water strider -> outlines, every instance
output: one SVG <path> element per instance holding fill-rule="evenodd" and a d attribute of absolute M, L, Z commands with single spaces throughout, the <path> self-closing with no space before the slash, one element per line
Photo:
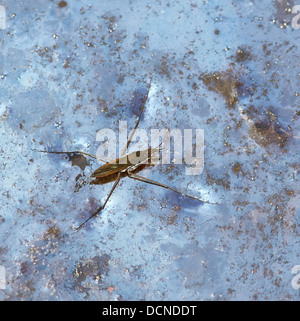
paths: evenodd
<path fill-rule="evenodd" d="M 169 186 L 136 174 L 146 167 L 150 165 L 149 161 L 154 154 L 159 151 L 160 145 L 156 148 L 149 148 L 138 152 L 141 155 L 143 155 L 143 159 L 136 164 L 132 164 L 128 161 L 137 151 L 127 154 L 125 154 L 131 142 L 133 136 L 138 126 L 148 98 L 150 87 L 149 85 L 146 97 L 142 106 L 139 117 L 122 153 L 120 158 L 107 163 L 101 166 L 92 173 L 90 184 L 97 185 L 102 185 L 113 181 L 114 183 L 107 197 L 102 205 L 80 225 L 76 229 L 77 231 L 83 227 L 87 222 L 101 212 L 105 207 L 115 189 L 122 178 L 127 177 L 150 184 L 162 187 L 173 191 L 183 196 L 200 201 L 207 204 L 218 205 L 218 203 L 211 203 L 181 192 L 176 189 Z M 80 154 L 97 159 L 97 156 L 81 151 L 72 151 L 68 152 L 64 151 L 40 151 L 38 152 L 61 154 Z"/>

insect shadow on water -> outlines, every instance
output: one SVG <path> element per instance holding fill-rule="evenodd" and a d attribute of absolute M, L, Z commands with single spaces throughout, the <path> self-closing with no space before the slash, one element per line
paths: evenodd
<path fill-rule="evenodd" d="M 125 154 L 131 142 L 135 132 L 140 122 L 149 94 L 151 83 L 150 84 L 146 96 L 141 108 L 136 124 L 129 137 L 120 157 L 116 160 L 106 163 L 95 170 L 91 175 L 92 180 L 90 182 L 91 185 L 103 185 L 114 181 L 114 183 L 103 204 L 81 224 L 74 230 L 79 231 L 87 222 L 99 214 L 105 207 L 111 196 L 122 178 L 126 177 L 149 184 L 159 186 L 177 193 L 185 197 L 200 201 L 200 202 L 213 205 L 218 205 L 218 203 L 212 203 L 184 193 L 167 185 L 161 183 L 139 175 L 137 173 L 144 169 L 145 167 L 154 165 L 148 162 L 154 154 L 160 151 L 160 145 L 156 148 L 150 148 L 140 151 L 135 151 L 129 154 Z M 59 154 L 74 155 L 84 155 L 99 160 L 98 156 L 82 151 L 42 151 L 38 150 L 38 152 Z M 144 159 L 136 164 L 131 164 L 128 160 L 138 153 L 144 156 Z"/>

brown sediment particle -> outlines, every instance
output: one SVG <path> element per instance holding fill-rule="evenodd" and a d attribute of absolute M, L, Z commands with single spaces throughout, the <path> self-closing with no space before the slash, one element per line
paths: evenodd
<path fill-rule="evenodd" d="M 238 100 L 238 88 L 243 84 L 239 80 L 237 74 L 234 73 L 232 69 L 230 69 L 224 72 L 217 72 L 210 74 L 204 73 L 198 78 L 207 86 L 208 90 L 213 91 L 220 94 L 225 98 L 228 108 L 234 108 Z"/>
<path fill-rule="evenodd" d="M 235 58 L 236 62 L 243 62 L 247 60 L 251 60 L 252 59 L 250 50 L 246 48 L 239 48 L 236 53 Z"/>
<path fill-rule="evenodd" d="M 58 4 L 59 7 L 62 8 L 67 6 L 69 4 L 65 1 L 60 1 Z"/>
<path fill-rule="evenodd" d="M 57 239 L 61 232 L 59 228 L 55 225 L 51 227 L 44 233 L 43 238 L 43 240 L 46 240 L 50 238 Z"/>
<path fill-rule="evenodd" d="M 272 144 L 275 144 L 281 148 L 283 148 L 286 144 L 288 140 L 289 136 L 284 132 L 280 130 L 275 128 L 274 123 L 275 122 L 262 122 L 260 121 L 255 123 L 250 127 L 249 132 L 249 136 L 253 139 L 260 145 L 264 147 L 268 146 Z"/>
<path fill-rule="evenodd" d="M 228 174 L 224 175 L 227 177 L 221 179 L 217 179 L 212 176 L 212 175 L 208 173 L 207 175 L 206 182 L 209 186 L 210 185 L 216 184 L 217 186 L 221 186 L 225 189 L 227 190 L 230 189 L 230 185 L 229 176 Z"/>
<path fill-rule="evenodd" d="M 108 106 L 106 100 L 100 99 L 102 98 L 97 97 L 98 102 L 101 109 L 101 112 L 106 113 L 108 112 Z"/>
<path fill-rule="evenodd" d="M 290 196 L 294 196 L 295 195 L 295 191 L 294 190 L 290 190 L 286 189 L 285 190 L 286 195 Z"/>
<path fill-rule="evenodd" d="M 90 297 L 89 296 L 89 292 L 90 288 L 86 286 L 87 278 L 91 278 L 97 282 L 100 289 L 101 288 L 103 276 L 108 274 L 109 268 L 109 261 L 110 257 L 106 254 L 101 255 L 103 256 L 97 256 L 84 260 L 80 261 L 75 268 L 72 276 L 73 280 L 72 289 L 77 291 L 81 293 L 86 293 L 86 298 Z"/>
<path fill-rule="evenodd" d="M 236 162 L 232 168 L 232 171 L 235 173 L 239 173 L 241 170 L 241 164 L 237 162 Z"/>

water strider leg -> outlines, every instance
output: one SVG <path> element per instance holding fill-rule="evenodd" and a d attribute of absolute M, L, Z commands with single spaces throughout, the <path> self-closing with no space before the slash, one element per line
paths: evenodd
<path fill-rule="evenodd" d="M 100 206 L 95 213 L 94 213 L 79 226 L 76 230 L 77 231 L 83 227 L 88 221 L 94 217 L 101 211 L 104 209 L 107 203 L 113 192 L 117 186 L 121 178 L 121 173 L 123 172 L 119 172 L 117 177 L 112 188 L 109 193 L 103 205 Z M 141 111 L 136 124 L 131 134 L 121 155 L 122 156 L 125 154 L 137 127 L 138 127 L 141 117 L 145 107 L 146 102 L 147 102 L 151 84 L 150 82 L 146 98 L 141 109 Z M 96 156 L 87 153 L 81 152 L 78 153 L 85 154 L 92 157 L 97 158 Z M 59 153 L 65 153 L 63 152 L 56 152 Z M 72 152 L 67 152 L 70 153 Z"/>
<path fill-rule="evenodd" d="M 77 228 L 76 227 L 76 231 L 77 231 L 83 227 L 88 221 L 94 217 L 101 211 L 104 209 L 107 203 L 118 184 L 121 178 L 121 172 L 119 172 L 117 177 L 112 188 L 109 193 L 103 205 L 100 206 L 95 213 L 94 213 Z M 147 102 L 151 84 L 150 82 L 149 86 L 145 101 L 144 102 L 142 106 L 141 111 L 136 124 L 131 134 L 121 155 L 122 156 L 125 154 L 137 127 L 138 127 L 143 111 L 144 111 L 146 102 Z M 80 153 L 97 159 L 97 157 L 93 155 L 87 153 L 81 152 L 77 152 Z M 60 153 L 64 153 L 62 152 L 57 152 Z"/>
<path fill-rule="evenodd" d="M 138 126 L 143 112 L 145 108 L 145 105 L 148 99 L 150 89 L 151 85 L 151 80 L 148 89 L 147 94 L 141 109 L 140 114 L 138 118 L 137 122 L 127 142 L 125 147 L 120 156 L 123 156 L 126 152 L 128 148 L 132 138 Z"/>
<path fill-rule="evenodd" d="M 48 151 L 36 150 L 34 151 L 46 153 L 63 154 L 80 154 L 91 157 L 92 158 L 102 161 L 106 163 L 108 163 L 107 161 L 103 160 L 102 160 L 95 155 L 88 153 L 80 151 Z"/>
<path fill-rule="evenodd" d="M 101 211 L 104 209 L 113 192 L 117 186 L 121 178 L 121 172 L 119 172 L 117 178 L 114 183 L 114 184 L 109 193 L 104 203 L 87 219 L 81 224 L 80 225 L 79 227 L 75 228 L 76 231 L 80 230 L 88 221 L 94 217 Z"/>
<path fill-rule="evenodd" d="M 109 193 L 107 198 L 103 205 L 99 207 L 95 213 L 94 213 L 75 230 L 77 231 L 83 227 L 90 219 L 96 216 L 99 212 L 103 210 L 110 197 L 117 186 L 121 178 L 121 172 L 119 172 L 116 180 L 112 188 Z M 146 102 L 147 102 L 151 84 L 150 82 L 147 94 L 141 109 L 141 111 L 136 124 L 131 134 L 121 155 L 122 156 L 125 154 L 137 127 L 138 127 L 141 117 L 145 107 Z M 78 152 L 84 154 L 85 154 L 92 157 L 97 158 L 96 156 L 86 153 L 82 152 Z M 59 153 L 64 153 L 62 152 L 56 152 Z"/>
<path fill-rule="evenodd" d="M 126 152 L 133 136 L 138 126 L 143 112 L 145 108 L 145 105 L 148 99 L 150 89 L 151 85 L 151 82 L 150 82 L 147 93 L 146 97 L 143 104 L 136 124 L 127 142 L 125 147 L 120 156 L 123 156 Z M 80 151 L 49 151 L 33 150 L 36 151 L 45 153 L 64 154 L 80 154 L 88 156 L 95 159 L 99 160 L 103 162 L 108 163 L 107 161 L 103 160 L 102 160 L 95 155 L 92 155 L 92 154 Z"/>
<path fill-rule="evenodd" d="M 200 199 L 189 195 L 181 192 L 169 186 L 155 181 L 141 176 L 133 173 L 129 171 L 127 171 L 129 177 L 133 179 L 137 180 L 154 185 L 159 186 L 164 188 L 169 189 L 183 196 L 200 201 L 207 204 L 216 205 L 220 205 L 217 203 L 213 203 L 206 201 L 204 201 Z"/>
<path fill-rule="evenodd" d="M 103 205 L 102 205 L 87 219 L 78 227 L 74 229 L 77 231 L 83 227 L 86 223 L 104 209 L 113 192 L 117 186 L 121 178 L 121 173 L 123 172 L 119 172 L 117 178 L 114 183 L 114 184 L 109 193 Z M 151 85 L 151 82 L 150 82 L 146 98 L 143 104 L 136 124 L 129 138 L 123 151 L 121 156 L 125 155 L 124 154 L 127 150 L 133 136 L 139 124 L 143 111 L 144 111 L 146 102 L 147 102 L 150 89 Z M 88 156 L 95 159 L 100 160 L 106 163 L 108 163 L 109 162 L 100 159 L 96 156 L 89 153 L 84 152 L 80 151 L 45 151 L 35 150 L 35 151 L 47 153 L 62 154 L 80 154 Z"/>

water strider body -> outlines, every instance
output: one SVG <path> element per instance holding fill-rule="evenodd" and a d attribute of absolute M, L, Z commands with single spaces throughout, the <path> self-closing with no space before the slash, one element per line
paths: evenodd
<path fill-rule="evenodd" d="M 122 178 L 127 177 L 150 184 L 162 187 L 173 191 L 183 196 L 187 197 L 209 204 L 218 205 L 218 203 L 214 203 L 208 202 L 181 192 L 169 186 L 136 174 L 141 171 L 146 167 L 154 164 L 153 158 L 157 157 L 160 147 L 150 148 L 140 151 L 135 151 L 129 154 L 124 154 L 127 150 L 136 129 L 139 123 L 148 98 L 150 86 L 142 107 L 136 124 L 127 142 L 126 146 L 119 159 L 114 160 L 103 165 L 96 169 L 92 174 L 90 184 L 95 185 L 102 185 L 113 181 L 114 183 L 104 203 L 75 230 L 78 230 L 86 224 L 89 220 L 97 215 L 100 211 L 104 209 L 113 192 Z M 80 151 L 73 151 L 69 152 L 59 151 L 38 151 L 40 152 L 60 154 L 79 154 L 91 157 L 97 159 L 96 155 Z M 137 153 L 140 154 L 142 160 L 135 164 L 131 164 L 129 160 Z"/>

